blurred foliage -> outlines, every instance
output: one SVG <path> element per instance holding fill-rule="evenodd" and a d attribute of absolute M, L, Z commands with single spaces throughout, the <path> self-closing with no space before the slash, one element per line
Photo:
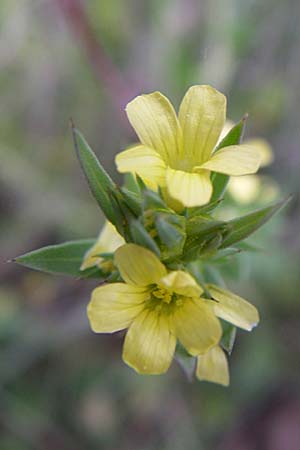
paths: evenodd
<path fill-rule="evenodd" d="M 229 97 L 229 117 L 237 121 L 246 111 L 250 114 L 246 137 L 261 136 L 269 140 L 274 150 L 275 163 L 261 172 L 276 179 L 284 194 L 300 191 L 299 164 L 299 116 L 300 6 L 297 0 L 280 1 L 237 0 L 221 1 L 173 0 L 142 2 L 137 0 L 81 1 L 94 37 L 100 42 L 105 56 L 130 87 L 121 98 L 111 79 L 95 67 L 83 41 L 68 13 L 75 0 L 2 0 L 0 4 L 0 135 L 1 171 L 0 175 L 1 255 L 3 262 L 28 250 L 70 239 L 96 237 L 103 219 L 87 190 L 74 154 L 68 124 L 70 116 L 83 131 L 106 169 L 118 180 L 113 164 L 114 155 L 132 139 L 126 126 L 123 100 L 140 92 L 161 90 L 178 104 L 187 87 L 194 83 L 210 83 Z M 120 362 L 121 336 L 98 337 L 89 330 L 85 310 L 94 281 L 75 281 L 34 273 L 11 264 L 1 264 L 0 315 L 0 450 L 57 449 L 172 449 L 239 450 L 243 449 L 298 450 L 300 405 L 299 394 L 299 326 L 300 318 L 299 287 L 299 198 L 297 194 L 285 216 L 277 217 L 256 235 L 255 244 L 263 249 L 259 254 L 234 256 L 223 269 L 231 287 L 256 304 L 261 314 L 261 323 L 248 340 L 241 331 L 231 359 L 231 385 L 228 389 L 203 383 L 189 384 L 175 363 L 167 377 L 140 377 Z M 228 198 L 226 217 L 248 212 L 247 205 L 239 206 Z"/>

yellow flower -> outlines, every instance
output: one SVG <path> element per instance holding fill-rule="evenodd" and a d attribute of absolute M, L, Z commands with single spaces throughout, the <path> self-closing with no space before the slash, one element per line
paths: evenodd
<path fill-rule="evenodd" d="M 167 196 L 185 206 L 190 207 L 201 205 L 208 203 L 212 194 L 211 172 L 217 172 L 237 176 L 254 173 L 258 170 L 260 157 L 254 147 L 247 145 L 235 145 L 224 148 L 214 153 L 220 135 L 224 126 L 226 113 L 226 97 L 210 86 L 203 85 L 191 87 L 187 92 L 180 106 L 178 117 L 168 99 L 159 92 L 138 96 L 127 105 L 126 110 L 130 122 L 142 143 L 116 155 L 116 163 L 119 171 L 123 173 L 130 172 L 138 174 L 152 189 L 157 189 L 158 186 L 162 187 Z"/>
<path fill-rule="evenodd" d="M 95 243 L 86 253 L 83 260 L 80 270 L 85 270 L 92 267 L 97 266 L 101 268 L 103 265 L 103 258 L 99 255 L 102 253 L 112 253 L 125 242 L 122 236 L 118 233 L 113 225 L 108 221 L 106 221 Z"/>
<path fill-rule="evenodd" d="M 147 374 L 160 374 L 166 372 L 170 365 L 174 354 L 177 338 L 186 349 L 193 356 L 204 354 L 210 349 L 216 346 L 220 340 L 222 332 L 219 317 L 247 330 L 251 330 L 258 322 L 258 314 L 256 308 L 236 295 L 212 285 L 207 286 L 215 300 L 207 300 L 202 297 L 203 289 L 199 286 L 191 275 L 181 270 L 168 272 L 166 268 L 152 252 L 135 244 L 126 244 L 116 250 L 114 263 L 118 268 L 124 283 L 114 283 L 98 287 L 93 291 L 91 300 L 88 306 L 88 315 L 93 331 L 101 333 L 111 333 L 128 328 L 123 349 L 123 358 L 126 363 L 140 373 Z"/>

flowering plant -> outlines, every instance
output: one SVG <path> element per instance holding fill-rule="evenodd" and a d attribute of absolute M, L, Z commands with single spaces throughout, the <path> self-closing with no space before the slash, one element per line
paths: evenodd
<path fill-rule="evenodd" d="M 93 292 L 88 307 L 88 316 L 92 329 L 98 333 L 111 333 L 127 329 L 123 350 L 123 360 L 138 372 L 144 374 L 160 374 L 167 371 L 174 356 L 189 374 L 199 379 L 229 385 L 229 374 L 226 353 L 231 354 L 237 327 L 250 331 L 259 322 L 259 314 L 254 306 L 226 288 L 219 272 L 220 264 L 248 248 L 242 241 L 252 234 L 285 205 L 287 200 L 277 202 L 240 217 L 225 221 L 214 215 L 222 201 L 230 177 L 253 174 L 259 169 L 260 153 L 255 145 L 241 144 L 246 118 L 234 125 L 225 134 L 226 97 L 210 86 L 193 86 L 187 92 L 180 106 L 178 117 L 168 99 L 158 92 L 139 96 L 127 105 L 127 115 L 141 142 L 118 154 L 115 160 L 119 171 L 126 174 L 124 187 L 117 186 L 104 169 L 80 132 L 72 125 L 73 138 L 78 158 L 92 193 L 107 219 L 106 223 L 97 240 L 81 240 L 45 247 L 18 257 L 15 261 L 31 268 L 57 274 L 66 274 L 78 277 L 99 279 L 99 286 Z"/>

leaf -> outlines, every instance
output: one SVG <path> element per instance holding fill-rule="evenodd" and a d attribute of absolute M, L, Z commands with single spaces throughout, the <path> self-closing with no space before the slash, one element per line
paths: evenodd
<path fill-rule="evenodd" d="M 229 233 L 225 236 L 220 248 L 224 248 L 229 247 L 238 242 L 248 237 L 257 230 L 269 220 L 274 214 L 279 212 L 290 200 L 291 196 L 286 199 L 281 201 L 260 209 L 256 211 L 243 216 L 232 220 L 226 223 L 229 225 Z"/>
<path fill-rule="evenodd" d="M 92 239 L 85 239 L 83 240 L 71 241 L 56 245 L 52 245 L 35 250 L 20 256 L 12 260 L 19 264 L 37 270 L 54 274 L 68 275 L 78 277 L 85 277 L 90 274 L 97 278 L 100 272 L 99 270 L 95 272 L 95 268 L 88 269 L 84 271 L 80 271 L 80 267 L 85 254 L 92 246 L 96 241 Z"/>
<path fill-rule="evenodd" d="M 240 144 L 244 133 L 245 125 L 247 118 L 246 114 L 228 133 L 220 143 L 217 147 L 215 151 L 216 152 L 221 149 L 228 146 Z M 219 173 L 214 172 L 211 177 L 212 182 L 213 186 L 213 192 L 210 203 L 212 203 L 218 200 L 223 196 L 227 186 L 229 180 L 229 176 Z"/>
<path fill-rule="evenodd" d="M 108 220 L 115 225 L 118 231 L 122 234 L 122 215 L 116 206 L 112 204 L 110 193 L 115 193 L 116 196 L 119 193 L 116 185 L 101 165 L 96 156 L 80 132 L 72 124 L 72 132 L 76 153 L 82 169 L 88 182 L 91 192 Z"/>

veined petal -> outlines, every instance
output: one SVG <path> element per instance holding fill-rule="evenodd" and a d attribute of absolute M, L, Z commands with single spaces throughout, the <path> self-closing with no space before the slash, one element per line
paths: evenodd
<path fill-rule="evenodd" d="M 202 294 L 203 290 L 196 282 L 194 278 L 188 273 L 180 270 L 176 271 L 172 271 L 161 279 L 158 284 L 163 287 L 173 292 L 186 297 L 198 297 Z"/>
<path fill-rule="evenodd" d="M 221 288 L 215 285 L 208 285 L 207 287 L 212 296 L 215 301 L 210 302 L 216 315 L 226 321 L 227 321 L 240 328 L 250 331 L 259 323 L 259 315 L 257 309 L 251 304 L 245 300 L 229 291 Z"/>
<path fill-rule="evenodd" d="M 117 170 L 122 173 L 130 172 L 138 174 L 151 189 L 156 190 L 158 186 L 165 186 L 165 176 L 166 166 L 160 155 L 155 151 L 150 148 L 143 145 L 138 145 L 119 153 L 116 157 Z"/>
<path fill-rule="evenodd" d="M 168 273 L 165 267 L 155 255 L 149 250 L 135 244 L 126 244 L 116 250 L 114 261 L 119 270 L 122 277 L 125 282 L 131 285 L 143 286 L 147 286 L 155 283 Z"/>
<path fill-rule="evenodd" d="M 131 367 L 135 369 L 138 373 L 145 374 L 160 374 L 167 371 L 171 363 L 174 354 L 176 343 L 176 339 L 171 331 L 169 323 L 169 317 L 154 310 L 146 309 L 133 321 L 126 335 L 123 351 L 123 360 Z"/>
<path fill-rule="evenodd" d="M 145 288 L 135 286 L 131 286 L 124 283 L 114 283 L 98 287 L 92 293 L 92 297 L 87 309 L 87 312 L 91 327 L 93 331 L 101 333 L 112 333 L 127 328 L 134 318 L 143 310 L 145 301 L 149 298 L 149 291 Z"/>
<path fill-rule="evenodd" d="M 80 268 L 82 270 L 92 267 L 99 264 L 103 259 L 98 255 L 101 253 L 113 253 L 117 248 L 125 243 L 123 237 L 118 233 L 113 225 L 108 221 L 106 221 L 95 243 L 86 253 L 84 257 L 83 262 Z"/>
<path fill-rule="evenodd" d="M 208 351 L 204 354 L 198 356 L 197 361 L 196 375 L 199 380 L 203 380 L 221 384 L 225 386 L 229 386 L 229 373 L 228 364 L 226 356 L 224 352 L 219 346 L 215 346 Z"/>
<path fill-rule="evenodd" d="M 210 179 L 210 172 L 204 170 L 199 173 L 191 173 L 173 169 L 168 166 L 166 173 L 166 180 L 168 192 L 173 199 L 180 201 L 184 206 L 191 207 L 203 205 L 209 202 L 212 192 L 212 185 Z"/>
<path fill-rule="evenodd" d="M 177 306 L 173 316 L 175 333 L 182 344 L 190 354 L 195 356 L 204 353 L 219 342 L 222 333 L 222 329 L 219 321 L 210 307 L 206 304 L 206 300 L 185 298 L 187 299 L 182 299 L 183 303 L 181 306 Z"/>
<path fill-rule="evenodd" d="M 224 147 L 212 155 L 212 157 L 206 162 L 200 166 L 197 167 L 193 170 L 205 169 L 226 174 L 228 175 L 237 176 L 255 173 L 259 168 L 261 156 L 255 147 L 244 145 L 234 145 L 232 146 Z"/>
<path fill-rule="evenodd" d="M 208 160 L 217 142 L 225 123 L 226 107 L 226 97 L 222 94 L 210 86 L 204 85 L 193 86 L 189 89 L 184 97 L 179 110 L 179 121 L 182 128 L 183 138 L 183 153 L 186 159 L 191 158 L 193 161 L 193 165 L 199 165 Z"/>
<path fill-rule="evenodd" d="M 129 121 L 135 130 L 142 144 L 153 149 L 158 152 L 166 163 L 170 163 L 177 158 L 179 154 L 180 136 L 181 131 L 175 111 L 169 100 L 159 92 L 153 92 L 153 93 L 139 96 L 134 99 L 127 105 L 126 110 Z"/>

